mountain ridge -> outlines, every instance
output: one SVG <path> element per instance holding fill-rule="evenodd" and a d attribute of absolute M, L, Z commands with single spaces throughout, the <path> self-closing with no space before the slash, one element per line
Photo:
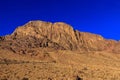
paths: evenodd
<path fill-rule="evenodd" d="M 119 45 L 120 45 L 119 41 L 112 40 L 108 40 L 104 38 L 100 35 L 90 33 L 86 32 L 81 32 L 77 30 L 73 29 L 73 27 L 68 24 L 67 24 L 63 22 L 58 22 L 54 23 L 42 21 L 36 20 L 38 21 L 30 21 L 24 25 L 17 28 L 15 30 L 11 35 L 3 36 L 5 37 L 0 37 L 0 41 L 4 42 L 6 41 L 11 42 L 12 45 L 8 45 L 13 51 L 18 52 L 20 52 L 22 47 L 25 48 L 52 48 L 57 49 L 68 50 L 91 51 L 107 51 L 112 52 L 119 53 Z M 5 46 L 1 44 L 3 47 Z M 17 51 L 16 50 L 15 48 L 17 48 Z"/>
<path fill-rule="evenodd" d="M 25 79 L 36 80 L 44 80 L 42 79 L 49 80 L 79 80 L 77 79 L 86 80 L 118 80 L 120 79 L 119 74 L 120 76 L 120 53 L 119 55 L 120 49 L 120 42 L 118 41 L 112 40 L 108 40 L 99 35 L 86 32 L 81 32 L 72 28 L 73 27 L 68 24 L 59 22 L 58 23 L 54 23 L 38 21 L 31 21 L 15 29 L 15 31 L 11 34 L 6 36 L 0 37 L 0 79 L 3 80 L 21 80 Z"/>

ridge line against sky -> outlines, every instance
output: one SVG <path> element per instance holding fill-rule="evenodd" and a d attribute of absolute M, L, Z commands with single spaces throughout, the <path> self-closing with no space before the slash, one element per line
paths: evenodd
<path fill-rule="evenodd" d="M 52 22 L 64 22 L 71 25 L 74 29 L 76 29 L 80 31 L 89 32 L 102 35 L 104 38 L 111 39 L 120 40 L 120 18 L 120 1 L 116 0 L 0 0 L 0 36 L 1 36 L 12 33 L 16 27 L 20 26 L 32 20 L 40 20 Z"/>

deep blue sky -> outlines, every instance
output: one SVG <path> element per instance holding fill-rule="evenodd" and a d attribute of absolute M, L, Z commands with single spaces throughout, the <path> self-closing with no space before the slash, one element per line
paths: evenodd
<path fill-rule="evenodd" d="M 94 33 L 99 34 L 108 39 L 113 39 L 120 40 L 120 0 L 0 0 L 0 36 L 1 36 L 12 33 L 16 27 L 24 24 L 31 20 L 40 20 L 54 22 L 65 22 L 73 26 L 74 28 L 79 30 L 80 31 L 90 32 Z"/>

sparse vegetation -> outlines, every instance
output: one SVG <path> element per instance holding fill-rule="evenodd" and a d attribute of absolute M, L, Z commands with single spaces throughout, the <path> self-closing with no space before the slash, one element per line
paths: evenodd
<path fill-rule="evenodd" d="M 25 77 L 21 80 L 28 80 L 30 79 Z"/>
<path fill-rule="evenodd" d="M 1 63 L 5 62 L 5 64 L 0 64 L 0 80 L 6 80 L 4 79 L 13 80 L 41 80 L 45 79 L 50 80 L 67 80 L 65 79 L 74 80 L 119 80 L 120 78 L 120 72 L 119 68 L 120 66 L 119 59 L 119 55 L 116 56 L 112 54 L 110 55 L 109 53 L 109 55 L 105 53 L 95 54 L 96 53 L 92 54 L 74 54 L 70 52 L 69 53 L 61 51 L 60 52 L 59 50 L 57 55 L 55 55 L 57 53 L 48 53 L 51 58 L 54 58 L 48 61 L 50 62 L 44 61 L 37 62 L 36 59 L 32 60 L 34 58 L 28 57 L 21 59 L 24 57 L 19 58 L 11 56 L 9 56 L 5 55 L 6 57 L 2 58 L 1 56 L 5 56 L 1 52 L 0 61 L 1 59 L 0 63 L 3 62 Z M 7 63 L 9 65 L 4 65 Z M 27 62 L 28 60 L 29 58 L 29 62 Z M 79 76 L 74 76 L 77 75 Z M 55 56 L 55 58 L 53 57 Z M 55 63 L 54 62 L 55 59 Z"/>
<path fill-rule="evenodd" d="M 78 75 L 76 78 L 76 80 L 82 80 L 82 77 L 81 79 Z"/>
<path fill-rule="evenodd" d="M 107 40 L 102 37 L 101 36 L 89 33 L 80 32 L 75 30 L 70 26 L 64 23 L 53 23 L 55 24 L 43 22 L 39 21 L 35 22 L 34 21 L 29 23 L 24 26 L 18 28 L 11 34 L 13 35 L 8 35 L 4 37 L 0 37 L 0 80 L 120 80 L 120 54 L 113 54 L 114 52 L 119 53 L 120 51 L 120 41 L 116 46 L 116 41 L 108 40 Z M 35 26 L 38 25 L 40 26 Z"/>
<path fill-rule="evenodd" d="M 5 78 L 3 79 L 0 80 L 9 80 Z"/>

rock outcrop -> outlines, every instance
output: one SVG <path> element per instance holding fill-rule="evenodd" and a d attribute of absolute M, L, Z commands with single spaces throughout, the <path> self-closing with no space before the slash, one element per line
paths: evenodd
<path fill-rule="evenodd" d="M 25 53 L 26 49 L 31 48 L 48 48 L 66 50 L 75 50 L 92 51 L 107 51 L 119 53 L 119 50 L 120 42 L 118 42 L 114 40 L 107 40 L 102 37 L 102 36 L 90 33 L 84 32 L 79 32 L 78 30 L 74 30 L 71 26 L 65 23 L 61 22 L 54 23 L 39 21 L 31 21 L 26 24 L 17 28 L 11 35 L 3 36 L 5 37 L 0 37 L 0 42 L 1 48 L 5 48 L 7 47 L 11 50 L 17 53 L 17 52 L 21 52 Z"/>

